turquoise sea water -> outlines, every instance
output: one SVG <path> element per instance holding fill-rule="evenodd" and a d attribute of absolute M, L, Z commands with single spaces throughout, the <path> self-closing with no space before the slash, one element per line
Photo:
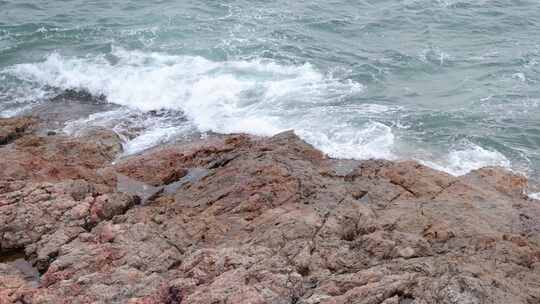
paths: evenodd
<path fill-rule="evenodd" d="M 69 122 L 65 130 L 72 131 L 90 124 L 110 125 L 126 136 L 127 153 L 136 152 L 176 137 L 209 132 L 245 132 L 267 136 L 289 128 L 331 156 L 347 158 L 416 159 L 431 166 L 459 175 L 485 165 L 504 165 L 534 177 L 540 173 L 540 1 L 526 0 L 382 0 L 286 1 L 164 0 L 160 1 L 0 0 L 0 115 L 7 116 L 30 111 L 38 105 L 43 106 L 67 90 L 89 93 L 99 101 L 120 105 Z"/>

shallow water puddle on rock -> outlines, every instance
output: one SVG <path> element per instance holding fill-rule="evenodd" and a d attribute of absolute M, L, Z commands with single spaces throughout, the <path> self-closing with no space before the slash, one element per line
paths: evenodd
<path fill-rule="evenodd" d="M 139 197 L 142 205 L 163 193 L 168 194 L 173 194 L 181 187 L 188 183 L 195 183 L 209 175 L 210 170 L 203 168 L 191 168 L 185 176 L 175 182 L 162 186 L 153 186 L 148 184 L 117 173 L 117 191 L 135 195 Z"/>
<path fill-rule="evenodd" d="M 209 175 L 210 171 L 210 170 L 203 168 L 193 168 L 189 169 L 187 174 L 179 180 L 170 184 L 166 185 L 164 188 L 164 192 L 167 194 L 171 194 L 175 193 L 178 189 L 179 188 L 188 183 L 195 183 L 207 176 Z"/>
<path fill-rule="evenodd" d="M 136 180 L 121 174 L 117 174 L 117 191 L 121 192 L 135 195 L 140 198 L 141 204 L 145 204 L 149 200 L 159 194 L 163 189 L 163 187 L 156 187 Z"/>

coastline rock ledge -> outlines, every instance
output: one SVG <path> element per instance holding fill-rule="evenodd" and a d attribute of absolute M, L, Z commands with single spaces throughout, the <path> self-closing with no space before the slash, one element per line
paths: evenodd
<path fill-rule="evenodd" d="M 483 168 L 457 178 L 410 161 L 396 162 L 378 160 L 352 161 L 329 159 L 289 131 L 267 138 L 242 135 L 215 136 L 186 144 L 173 144 L 123 158 L 121 139 L 112 130 L 93 128 L 75 136 L 45 131 L 37 117 L 0 119 L 0 303 L 58 303 L 309 304 L 423 304 L 540 303 L 540 203 L 525 196 L 526 178 L 498 168 Z"/>

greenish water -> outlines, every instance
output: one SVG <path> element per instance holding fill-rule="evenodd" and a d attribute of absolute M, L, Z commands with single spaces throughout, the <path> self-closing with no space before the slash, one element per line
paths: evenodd
<path fill-rule="evenodd" d="M 125 139 L 128 153 L 142 150 L 175 137 L 210 131 L 226 133 L 241 132 L 267 135 L 293 128 L 300 136 L 332 156 L 359 159 L 377 157 L 392 159 L 413 158 L 458 175 L 484 165 L 503 165 L 537 177 L 540 168 L 540 2 L 524 0 L 483 0 L 245 1 L 172 1 L 90 1 L 0 0 L 0 113 L 5 116 L 14 115 L 47 103 L 67 89 L 89 93 L 97 99 L 120 106 L 113 109 L 104 106 L 102 112 L 70 121 L 66 130 L 73 130 L 91 124 L 111 125 L 120 131 L 133 130 Z M 75 97 L 71 106 L 78 107 Z"/>

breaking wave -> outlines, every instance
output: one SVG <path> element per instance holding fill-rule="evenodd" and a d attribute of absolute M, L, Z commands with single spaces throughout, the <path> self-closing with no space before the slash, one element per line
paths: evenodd
<path fill-rule="evenodd" d="M 396 136 L 392 133 L 393 126 L 381 117 L 387 117 L 403 109 L 397 106 L 360 102 L 364 86 L 354 81 L 335 78 L 330 74 L 324 74 L 308 63 L 301 65 L 283 65 L 270 60 L 259 60 L 213 61 L 197 56 L 178 56 L 113 48 L 112 54 L 82 58 L 69 58 L 56 53 L 49 55 L 43 62 L 15 65 L 4 70 L 3 74 L 15 77 L 28 85 L 28 99 L 46 96 L 51 88 L 62 90 L 84 90 L 95 96 L 105 96 L 107 101 L 122 106 L 117 110 L 101 113 L 67 124 L 66 130 L 70 132 L 90 124 L 107 125 L 118 130 L 133 127 L 144 130 L 131 137 L 126 137 L 126 153 L 135 153 L 167 141 L 173 137 L 191 132 L 209 132 L 228 133 L 243 132 L 258 135 L 271 135 L 293 128 L 298 135 L 332 157 L 361 159 L 374 158 L 394 159 L 411 157 L 396 152 Z M 501 153 L 484 149 L 480 146 L 472 145 L 466 148 L 452 151 L 443 159 L 422 162 L 430 166 L 457 175 L 485 166 L 494 165 L 509 167 L 510 163 Z M 154 116 L 144 113 L 163 111 L 170 114 Z"/>

